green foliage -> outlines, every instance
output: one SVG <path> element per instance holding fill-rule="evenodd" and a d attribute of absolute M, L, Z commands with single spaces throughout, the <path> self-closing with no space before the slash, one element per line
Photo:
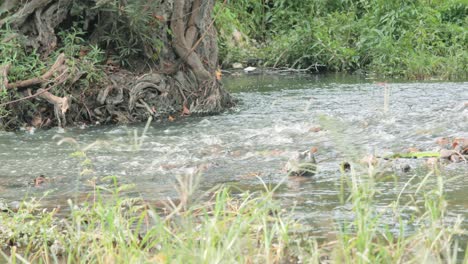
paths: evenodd
<path fill-rule="evenodd" d="M 298 68 L 305 68 L 315 63 L 325 65 L 328 70 L 341 71 L 365 70 L 384 75 L 421 79 L 437 76 L 445 79 L 466 77 L 468 56 L 468 4 L 462 0 L 439 1 L 419 0 L 406 1 L 402 0 L 362 0 L 358 1 L 340 0 L 318 1 L 314 0 L 298 1 L 275 0 L 269 1 L 258 1 L 245 0 L 230 2 L 226 7 L 233 17 L 242 22 L 245 34 L 251 38 L 261 42 L 256 56 L 264 59 L 268 66 L 286 66 Z M 225 31 L 220 31 L 221 39 Z M 229 57 L 229 49 L 224 56 Z M 255 13 L 250 16 L 250 11 Z"/>
<path fill-rule="evenodd" d="M 41 76 L 41 71 L 45 69 L 45 65 L 44 61 L 40 59 L 39 54 L 35 50 L 27 51 L 22 44 L 22 39 L 16 32 L 9 28 L 4 29 L 0 29 L 0 48 L 1 52 L 0 61 L 0 65 L 10 64 L 12 67 L 10 68 L 8 78 L 11 83 L 19 80 L 23 80 L 28 78 Z"/>
<path fill-rule="evenodd" d="M 104 44 L 107 49 L 113 49 L 116 53 L 115 59 L 125 65 L 130 65 L 129 59 L 142 56 L 153 60 L 157 60 L 163 47 L 163 43 L 157 34 L 158 28 L 162 26 L 158 18 L 158 6 L 156 1 L 135 0 L 135 1 L 115 0 L 109 1 L 97 1 L 95 8 L 102 13 L 102 19 L 99 21 L 98 28 L 99 33 L 98 42 Z"/>
<path fill-rule="evenodd" d="M 31 261 L 39 259 L 41 263 L 55 263 L 59 259 L 68 259 L 68 262 L 115 263 L 243 263 L 247 262 L 266 263 L 277 260 L 284 254 L 285 246 L 288 242 L 288 229 L 291 221 L 279 213 L 279 207 L 272 199 L 272 193 L 245 194 L 237 198 L 226 188 L 221 188 L 214 193 L 210 201 L 191 205 L 182 211 L 175 209 L 168 215 L 164 215 L 140 198 L 124 198 L 123 193 L 133 186 L 119 184 L 115 177 L 107 177 L 102 182 L 110 181 L 109 187 L 98 186 L 88 202 L 77 204 L 69 200 L 70 210 L 65 218 L 56 217 L 56 211 L 38 210 L 36 200 L 28 200 L 22 203 L 17 212 L 0 212 L 0 242 L 3 248 L 8 247 L 10 257 L 3 254 L 4 259 L 14 260 L 17 256 Z M 17 247 L 23 249 L 19 255 L 13 254 Z"/>
<path fill-rule="evenodd" d="M 5 261 L 14 262 L 17 258 L 25 262 L 57 263 L 59 259 L 72 263 L 236 263 L 272 263 L 295 262 L 319 263 L 324 259 L 339 263 L 460 263 L 468 259 L 459 259 L 457 237 L 465 233 L 461 225 L 462 219 L 446 222 L 447 202 L 444 197 L 444 178 L 435 170 L 421 179 L 412 177 L 391 204 L 386 206 L 376 202 L 375 195 L 381 189 L 378 170 L 370 165 L 368 174 L 351 173 L 342 175 L 341 190 L 343 205 L 352 216 L 337 223 L 337 237 L 319 244 L 315 238 L 304 233 L 304 226 L 293 220 L 282 209 L 272 190 L 254 193 L 245 192 L 235 195 L 226 187 L 211 190 L 205 201 L 194 201 L 180 191 L 180 204 L 159 208 L 155 208 L 142 198 L 129 198 L 124 194 L 135 187 L 130 184 L 120 184 L 118 177 L 105 177 L 93 183 L 93 190 L 86 201 L 68 201 L 69 210 L 59 213 L 58 209 L 47 210 L 40 207 L 40 199 L 25 199 L 16 210 L 4 209 L 0 212 L 0 255 Z M 407 217 L 409 209 L 412 217 Z M 189 190 L 183 186 L 180 190 Z"/>
<path fill-rule="evenodd" d="M 64 53 L 68 59 L 67 63 L 73 74 L 81 74 L 85 73 L 85 78 L 80 79 L 82 86 L 86 88 L 92 83 L 96 83 L 102 80 L 104 74 L 100 66 L 104 60 L 104 52 L 96 45 L 90 45 L 85 40 L 85 32 L 79 28 L 73 27 L 68 30 L 59 32 L 58 35 L 61 41 L 62 45 L 56 52 L 57 54 Z"/>
<path fill-rule="evenodd" d="M 219 33 L 218 36 L 218 41 L 219 55 L 223 61 L 223 65 L 228 65 L 234 62 L 244 61 L 254 56 L 258 51 L 252 44 L 250 37 L 245 33 L 250 31 L 250 25 L 245 23 L 241 23 L 240 20 L 243 14 L 237 14 L 235 13 L 225 5 L 219 3 L 215 5 L 214 12 L 216 18 L 215 23 L 217 29 Z"/>
<path fill-rule="evenodd" d="M 8 28 L 0 30 L 0 49 L 3 53 L 0 57 L 0 65 L 10 65 L 7 78 L 10 84 L 17 81 L 30 79 L 34 77 L 38 77 L 45 73 L 57 58 L 60 53 L 65 53 L 66 57 L 66 63 L 69 69 L 72 79 L 76 76 L 80 77 L 79 82 L 82 87 L 84 87 L 83 92 L 89 87 L 91 83 L 97 83 L 102 80 L 104 72 L 99 66 L 104 59 L 104 55 L 100 48 L 95 45 L 91 45 L 86 42 L 84 38 L 85 34 L 81 29 L 72 27 L 69 30 L 58 32 L 60 47 L 45 59 L 35 50 L 25 48 L 23 36 Z M 24 97 L 24 95 L 19 95 L 16 89 L 7 90 L 5 87 L 0 87 L 0 118 L 8 117 L 12 112 L 6 103 Z M 70 84 L 66 82 L 54 88 L 54 94 L 61 96 L 69 94 Z M 32 101 L 26 100 L 21 102 L 21 106 L 14 106 L 19 109 L 24 108 L 35 110 L 36 106 Z"/>
<path fill-rule="evenodd" d="M 22 38 L 14 31 L 8 27 L 0 30 L 0 49 L 1 53 L 0 60 L 0 66 L 10 65 L 8 73 L 8 81 L 11 83 L 17 81 L 40 76 L 45 68 L 46 64 L 35 50 L 29 51 L 24 48 L 22 44 Z M 0 120 L 8 115 L 12 112 L 2 104 L 6 103 L 17 98 L 17 91 L 9 91 L 4 87 L 0 87 Z"/>

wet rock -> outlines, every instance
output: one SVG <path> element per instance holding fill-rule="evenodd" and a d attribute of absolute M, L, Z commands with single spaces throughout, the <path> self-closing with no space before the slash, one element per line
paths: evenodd
<path fill-rule="evenodd" d="M 233 69 L 242 69 L 243 67 L 244 66 L 240 63 L 233 63 L 232 66 Z"/>
<path fill-rule="evenodd" d="M 10 202 L 8 206 L 9 206 L 9 209 L 15 212 L 18 211 L 21 205 L 21 202 L 19 201 L 14 201 Z"/>
<path fill-rule="evenodd" d="M 457 153 L 455 152 L 457 151 L 445 149 L 441 149 L 439 152 L 440 154 L 440 158 L 445 159 L 450 159 L 451 156 Z"/>
<path fill-rule="evenodd" d="M 322 128 L 317 126 L 318 127 L 313 127 L 309 129 L 309 132 L 318 132 L 322 131 Z"/>
<path fill-rule="evenodd" d="M 411 166 L 407 164 L 404 164 L 402 167 L 402 171 L 405 173 L 407 173 L 411 171 Z"/>
<path fill-rule="evenodd" d="M 461 159 L 459 155 L 451 155 L 450 158 L 449 158 L 451 162 L 457 163 L 461 161 Z"/>
<path fill-rule="evenodd" d="M 37 177 L 34 180 L 34 187 L 38 187 L 42 185 L 44 183 L 48 181 L 48 179 L 43 175 L 41 175 Z"/>
<path fill-rule="evenodd" d="M 244 67 L 244 72 L 249 73 L 253 72 L 258 68 L 250 66 L 245 68 Z"/>
<path fill-rule="evenodd" d="M 8 203 L 3 199 L 0 199 L 0 212 L 7 212 L 9 209 Z"/>
<path fill-rule="evenodd" d="M 0 199 L 0 212 L 7 212 L 11 211 L 14 212 L 18 211 L 19 208 L 21 204 L 19 201 L 16 201 L 8 202 L 4 199 Z"/>
<path fill-rule="evenodd" d="M 303 152 L 298 153 L 287 162 L 286 166 L 286 170 L 289 176 L 294 177 L 298 176 L 299 177 L 310 177 L 315 175 L 317 171 L 317 163 L 315 157 L 315 153 L 318 151 L 315 147 Z"/>
<path fill-rule="evenodd" d="M 345 172 L 349 172 L 351 169 L 351 164 L 348 162 L 342 162 L 340 165 L 340 169 L 344 171 Z"/>

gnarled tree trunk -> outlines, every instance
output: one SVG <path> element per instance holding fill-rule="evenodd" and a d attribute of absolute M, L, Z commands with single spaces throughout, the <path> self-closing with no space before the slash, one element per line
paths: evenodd
<path fill-rule="evenodd" d="M 142 52 L 133 59 L 133 66 L 123 69 L 110 63 L 103 70 L 106 74 L 104 80 L 90 87 L 83 87 L 77 81 L 86 76 L 87 72 L 78 72 L 67 63 L 50 66 L 49 70 L 39 77 L 14 82 L 8 81 L 8 70 L 16 65 L 7 64 L 0 68 L 0 87 L 10 92 L 17 92 L 16 101 L 0 104 L 10 111 L 10 115 L 0 117 L 0 127 L 9 128 L 17 127 L 25 122 L 35 126 L 82 122 L 131 122 L 144 120 L 150 116 L 163 117 L 172 114 L 210 114 L 217 113 L 233 105 L 233 100 L 223 88 L 217 77 L 218 57 L 217 42 L 212 13 L 215 0 L 151 0 L 140 2 L 157 7 L 148 23 L 158 22 L 153 27 L 151 23 L 147 25 L 153 38 L 162 43 L 157 58 L 153 58 L 155 48 L 145 42 L 140 45 Z M 104 45 L 98 38 L 113 25 L 108 11 L 98 8 L 111 2 L 123 10 L 129 5 L 126 0 L 78 0 L 37 0 L 31 1 L 5 0 L 1 6 L 0 18 L 0 28 L 11 28 L 16 34 L 9 36 L 1 36 L 3 41 L 9 41 L 9 38 L 24 37 L 23 46 L 32 50 L 37 50 L 44 60 L 54 55 L 63 44 L 57 36 L 58 31 L 68 30 L 78 20 L 86 32 L 87 42 L 98 43 L 108 56 L 113 52 L 112 47 Z M 67 108 L 57 109 L 57 103 L 67 101 Z M 24 100 L 36 102 L 34 104 L 24 105 Z M 52 95 L 58 88 L 60 95 Z M 87 7 L 76 10 L 79 5 Z M 67 61 L 81 58 L 66 58 Z M 46 118 L 54 122 L 45 122 Z"/>

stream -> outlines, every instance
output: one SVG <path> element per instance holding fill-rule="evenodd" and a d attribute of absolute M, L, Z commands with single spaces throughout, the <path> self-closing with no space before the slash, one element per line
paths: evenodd
<path fill-rule="evenodd" d="M 61 132 L 56 129 L 36 131 L 32 134 L 22 131 L 16 133 L 0 132 L 0 197 L 8 201 L 17 201 L 27 197 L 42 197 L 45 204 L 66 204 L 66 200 L 84 196 L 92 190 L 92 179 L 113 175 L 121 182 L 135 184 L 137 188 L 128 195 L 139 195 L 148 200 L 159 200 L 177 196 L 174 186 L 179 175 L 199 175 L 199 189 L 204 191 L 220 184 L 227 184 L 243 190 L 260 190 L 267 186 L 279 185 L 275 196 L 286 210 L 294 210 L 294 217 L 309 224 L 309 228 L 320 238 L 335 229 L 335 222 L 352 217 L 349 206 L 339 201 L 341 178 L 339 166 L 342 161 L 355 161 L 369 154 L 378 156 L 404 152 L 410 147 L 424 151 L 437 150 L 436 139 L 442 137 L 468 137 L 468 108 L 462 104 L 468 101 L 468 82 L 406 82 L 391 80 L 384 85 L 359 76 L 336 75 L 246 75 L 235 77 L 226 77 L 224 81 L 227 88 L 240 101 L 238 106 L 220 115 L 189 118 L 175 117 L 175 121 L 153 121 L 143 137 L 144 124 L 112 126 L 91 126 L 83 129 L 71 128 Z M 468 163 L 450 163 L 442 167 L 449 206 L 448 219 L 454 220 L 458 214 L 468 219 Z M 429 170 L 422 160 L 406 160 L 412 169 L 407 174 L 400 170 L 401 164 L 383 164 L 384 169 L 392 169 L 396 174 L 377 185 L 377 205 L 384 207 L 393 201 L 411 177 L 422 180 Z M 284 165 L 295 152 L 305 150 L 317 146 L 318 174 L 310 179 L 287 179 Z M 72 156 L 75 151 L 85 148 L 94 173 L 81 175 L 80 159 Z M 38 187 L 34 187 L 33 179 L 42 174 L 50 180 Z M 407 187 L 408 193 L 415 190 Z"/>

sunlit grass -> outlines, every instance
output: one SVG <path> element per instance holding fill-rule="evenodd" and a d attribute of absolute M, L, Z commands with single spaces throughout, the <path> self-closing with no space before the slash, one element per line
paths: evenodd
<path fill-rule="evenodd" d="M 1 240 L 4 260 L 25 262 L 114 263 L 231 263 L 235 262 L 276 263 L 285 255 L 285 249 L 289 242 L 290 225 L 293 223 L 288 217 L 283 215 L 278 204 L 272 200 L 273 192 L 266 190 L 261 193 L 244 193 L 239 196 L 233 196 L 228 188 L 222 187 L 211 193 L 205 201 L 191 204 L 188 199 L 172 203 L 176 207 L 166 206 L 166 212 L 139 198 L 127 198 L 119 194 L 131 186 L 125 185 L 119 186 L 116 181 L 113 189 L 97 188 L 97 200 L 76 204 L 69 200 L 70 212 L 62 216 L 57 216 L 58 210 L 41 210 L 36 207 L 37 203 L 34 199 L 23 203 L 19 210 L 1 213 L 0 226 L 2 233 Z"/>
<path fill-rule="evenodd" d="M 318 242 L 312 238 L 305 237 L 301 232 L 302 225 L 292 219 L 291 209 L 282 209 L 280 202 L 274 199 L 274 191 L 267 188 L 261 192 L 233 195 L 228 187 L 219 187 L 207 193 L 200 199 L 193 199 L 190 184 L 197 182 L 193 180 L 180 180 L 178 188 L 181 199 L 157 206 L 140 198 L 129 198 L 121 193 L 133 187 L 119 184 L 114 177 L 105 178 L 111 181 L 111 187 L 98 187 L 88 201 L 78 204 L 69 200 L 69 211 L 47 210 L 38 208 L 38 200 L 33 199 L 25 200 L 17 211 L 1 212 L 0 219 L 2 254 L 4 259 L 11 262 L 74 263 L 286 263 L 291 262 L 316 263 L 327 261 L 334 263 L 457 263 L 463 259 L 456 236 L 464 235 L 460 218 L 451 223 L 446 222 L 447 203 L 444 197 L 444 179 L 437 171 L 432 172 L 415 185 L 407 184 L 403 188 L 411 190 L 409 202 L 403 203 L 400 195 L 385 209 L 393 215 L 389 225 L 389 215 L 383 216 L 382 210 L 378 210 L 375 201 L 377 173 L 359 174 L 354 172 L 344 175 L 343 201 L 351 206 L 353 219 L 338 222 L 336 240 Z M 409 219 L 405 219 L 402 212 L 410 205 L 418 208 Z M 412 230 L 408 231 L 407 225 L 412 225 Z"/>

